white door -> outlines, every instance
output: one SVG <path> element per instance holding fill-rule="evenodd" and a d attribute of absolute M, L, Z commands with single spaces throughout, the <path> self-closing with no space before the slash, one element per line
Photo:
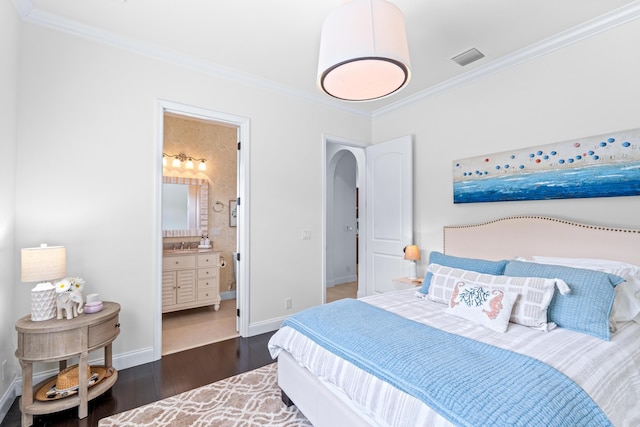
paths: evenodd
<path fill-rule="evenodd" d="M 408 266 L 408 262 L 403 260 L 403 247 L 413 243 L 413 206 L 412 141 L 411 136 L 405 136 L 400 138 L 366 147 L 366 213 L 367 217 L 366 230 L 366 277 L 367 295 L 381 293 L 393 290 L 392 279 L 405 276 L 404 271 Z"/>

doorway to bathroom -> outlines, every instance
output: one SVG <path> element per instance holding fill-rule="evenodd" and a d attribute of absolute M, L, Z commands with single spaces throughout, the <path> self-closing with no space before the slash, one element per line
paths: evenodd
<path fill-rule="evenodd" d="M 248 124 L 248 120 L 189 106 L 162 101 L 161 122 L 163 177 L 192 180 L 208 184 L 208 202 L 201 204 L 199 214 L 206 217 L 207 225 L 199 228 L 198 233 L 167 233 L 163 229 L 162 253 L 188 257 L 194 250 L 196 257 L 202 255 L 201 248 L 207 244 L 211 246 L 213 272 L 216 276 L 220 299 L 211 304 L 204 298 L 201 305 L 200 273 L 201 267 L 193 270 L 194 278 L 188 282 L 194 284 L 193 294 L 194 304 L 187 304 L 187 308 L 167 304 L 165 272 L 162 276 L 161 292 L 163 302 L 159 303 L 158 311 L 160 328 L 154 341 L 161 350 L 161 356 L 231 338 L 242 335 L 245 324 L 241 315 L 248 312 L 241 309 L 244 304 L 242 288 L 242 272 L 238 265 L 248 266 L 248 260 L 244 259 L 242 264 L 238 263 L 238 253 L 245 249 L 248 241 L 244 239 L 246 223 L 244 205 L 237 202 L 243 199 L 245 177 L 240 142 Z"/>

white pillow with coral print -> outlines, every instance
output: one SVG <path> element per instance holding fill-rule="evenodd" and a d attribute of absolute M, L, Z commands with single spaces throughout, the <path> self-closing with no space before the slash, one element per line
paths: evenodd
<path fill-rule="evenodd" d="M 459 269 L 433 264 L 429 264 L 428 269 L 432 275 L 428 298 L 437 302 L 446 303 L 450 301 L 455 284 L 462 281 L 470 285 L 480 286 L 520 295 L 514 305 L 510 322 L 519 324 L 543 331 L 548 331 L 556 327 L 555 323 L 548 321 L 547 311 L 555 292 L 555 287 L 559 288 L 562 294 L 568 293 L 569 289 L 565 282 L 560 279 L 549 279 L 537 277 L 523 277 L 497 276 Z"/>
<path fill-rule="evenodd" d="M 465 319 L 472 321 L 497 332 L 503 333 L 507 330 L 512 309 L 518 294 L 514 293 L 505 293 L 504 291 L 473 285 L 460 281 L 455 286 L 448 306 L 446 310 L 449 313 Z"/>

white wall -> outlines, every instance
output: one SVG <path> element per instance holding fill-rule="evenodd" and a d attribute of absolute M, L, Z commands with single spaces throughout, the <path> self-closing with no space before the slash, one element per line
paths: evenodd
<path fill-rule="evenodd" d="M 20 44 L 20 73 L 18 121 L 18 159 L 17 198 L 16 248 L 45 242 L 67 246 L 67 273 L 85 278 L 87 292 L 98 292 L 103 299 L 121 303 L 121 334 L 114 344 L 114 355 L 147 353 L 153 343 L 153 303 L 159 288 L 160 261 L 154 255 L 159 227 L 154 220 L 160 153 L 156 143 L 156 106 L 159 98 L 249 118 L 251 129 L 250 150 L 251 154 L 250 175 L 251 224 L 250 323 L 256 325 L 291 314 L 284 306 L 284 298 L 292 298 L 294 311 L 321 303 L 322 164 L 323 132 L 361 140 L 370 140 L 370 120 L 217 77 L 25 23 Z M 14 318 L 28 311 L 30 298 L 26 292 L 16 296 Z M 302 229 L 312 230 L 312 240 L 301 240 Z"/>
<path fill-rule="evenodd" d="M 30 284 L 21 284 L 15 266 L 20 260 L 19 253 L 14 245 L 15 210 L 16 136 L 17 74 L 18 64 L 17 57 L 19 23 L 16 12 L 10 1 L 2 1 L 0 5 L 0 74 L 0 148 L 3 160 L 0 169 L 0 343 L 0 394 L 0 421 L 4 416 L 9 407 L 1 402 L 10 400 L 2 398 L 9 393 L 9 387 L 15 376 L 18 369 L 18 364 L 14 354 L 17 341 L 14 326 L 17 316 L 13 308 L 14 299 L 17 294 L 29 295 Z M 25 313 L 30 312 L 30 307 L 26 307 Z"/>
<path fill-rule="evenodd" d="M 442 226 L 447 225 L 480 222 L 500 217 L 523 214 L 538 214 L 560 217 L 583 222 L 624 227 L 640 227 L 640 197 L 603 198 L 461 204 L 452 204 L 452 162 L 457 159 L 640 127 L 638 103 L 640 96 L 640 55 L 635 54 L 640 36 L 640 21 L 637 20 L 519 66 L 420 102 L 374 120 L 374 141 L 379 142 L 404 134 L 414 134 L 414 210 L 416 242 L 422 250 L 423 260 L 418 264 L 423 272 L 426 267 L 428 252 L 442 249 Z"/>

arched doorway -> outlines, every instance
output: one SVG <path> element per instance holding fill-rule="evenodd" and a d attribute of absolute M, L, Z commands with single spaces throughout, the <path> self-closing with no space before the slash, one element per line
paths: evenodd
<path fill-rule="evenodd" d="M 364 296 L 363 275 L 358 273 L 362 266 L 363 243 L 360 237 L 364 219 L 360 214 L 359 204 L 363 193 L 365 164 L 364 145 L 360 146 L 356 143 L 348 143 L 334 139 L 326 139 L 325 228 L 325 283 L 323 301 L 327 302 L 335 297 L 327 297 L 327 289 L 334 295 L 342 295 L 351 291 L 341 287 L 345 284 L 350 287 L 355 283 L 356 293 L 353 297 Z"/>

